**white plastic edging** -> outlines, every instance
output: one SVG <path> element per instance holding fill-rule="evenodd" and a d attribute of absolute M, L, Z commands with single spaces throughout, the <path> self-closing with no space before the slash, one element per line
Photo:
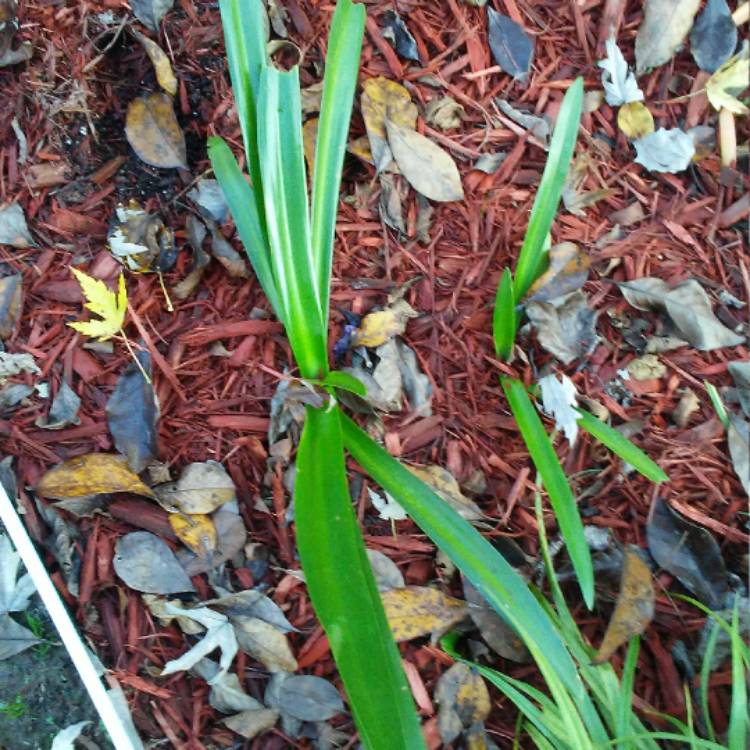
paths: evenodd
<path fill-rule="evenodd" d="M 0 517 L 40 596 L 100 717 L 114 745 L 117 750 L 139 750 L 133 742 L 123 721 L 114 706 L 98 675 L 97 671 L 85 646 L 14 507 L 3 486 L 0 483 Z"/>

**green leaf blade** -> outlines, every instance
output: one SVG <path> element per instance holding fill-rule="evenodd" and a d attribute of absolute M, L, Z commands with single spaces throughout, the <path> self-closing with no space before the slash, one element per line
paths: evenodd
<path fill-rule="evenodd" d="M 493 337 L 498 358 L 508 361 L 511 356 L 517 328 L 517 318 L 515 310 L 515 301 L 512 272 L 506 267 L 501 278 L 497 291 L 493 317 Z"/>
<path fill-rule="evenodd" d="M 349 418 L 342 414 L 342 424 L 345 447 L 368 474 L 401 504 L 412 519 L 457 566 L 498 613 L 514 626 L 536 660 L 549 661 L 573 694 L 580 695 L 582 688 L 573 661 L 550 620 L 526 584 L 500 553 L 464 519 L 420 480 L 376 443 Z"/>
<path fill-rule="evenodd" d="M 308 408 L 297 459 L 297 473 L 295 481 L 295 506 L 297 542 L 310 596 L 318 616 L 328 635 L 332 651 L 345 686 L 356 722 L 365 746 L 372 750 L 418 750 L 425 745 L 398 650 L 393 640 L 365 550 L 347 486 L 339 409 L 334 408 L 328 411 Z"/>
<path fill-rule="evenodd" d="M 604 445 L 648 479 L 658 484 L 669 480 L 668 475 L 647 455 L 619 432 L 583 409 L 576 409 L 581 416 L 577 421 L 580 426 Z"/>
<path fill-rule="evenodd" d="M 577 78 L 566 93 L 556 121 L 545 167 L 532 209 L 527 231 L 515 271 L 515 299 L 521 301 L 542 270 L 545 242 L 551 228 L 560 200 L 576 141 L 583 103 L 583 78 Z"/>
<path fill-rule="evenodd" d="M 333 17 L 329 39 L 313 174 L 311 223 L 312 227 L 312 245 L 315 262 L 318 288 L 325 322 L 327 318 L 335 225 L 338 208 L 341 175 L 358 72 L 365 18 L 365 7 L 347 0 L 339 0 Z"/>
<path fill-rule="evenodd" d="M 523 384 L 516 379 L 501 378 L 502 386 L 514 417 L 533 461 L 542 479 L 553 509 L 582 593 L 584 601 L 590 610 L 594 601 L 594 584 L 593 567 L 589 548 L 585 538 L 583 526 L 572 491 L 541 420 Z"/>

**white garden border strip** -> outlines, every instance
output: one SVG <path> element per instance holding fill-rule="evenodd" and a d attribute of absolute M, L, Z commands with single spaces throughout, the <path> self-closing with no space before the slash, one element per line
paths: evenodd
<path fill-rule="evenodd" d="M 0 483 L 0 517 L 48 612 L 114 745 L 117 750 L 142 750 L 143 745 L 135 743 L 123 720 L 115 708 L 108 693 L 102 683 L 95 666 L 81 638 L 43 564 L 4 487 Z"/>

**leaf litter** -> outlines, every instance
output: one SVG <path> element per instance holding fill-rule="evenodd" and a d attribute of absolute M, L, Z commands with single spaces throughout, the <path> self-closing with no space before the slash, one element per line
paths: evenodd
<path fill-rule="evenodd" d="M 499 13 L 492 8 L 488 6 L 488 33 L 490 49 L 496 62 L 504 72 L 521 81 L 525 80 L 530 70 L 534 51 L 534 45 L 532 39 L 521 26 L 509 17 Z"/>
<path fill-rule="evenodd" d="M 439 703 L 438 726 L 441 738 L 446 745 L 454 742 L 466 730 L 487 718 L 491 709 L 490 697 L 485 682 L 476 670 L 458 661 L 441 675 L 435 687 L 435 699 Z"/>
<path fill-rule="evenodd" d="M 162 168 L 178 168 L 187 169 L 185 137 L 176 119 L 172 98 L 166 94 L 158 92 L 133 100 L 128 107 L 125 130 L 128 142 L 139 157 L 149 165 Z"/>
<path fill-rule="evenodd" d="M 693 24 L 693 20 L 700 5 L 700 0 L 646 0 L 644 18 L 637 32 L 635 44 L 636 74 L 640 75 L 669 61 L 686 38 Z"/>
<path fill-rule="evenodd" d="M 147 531 L 137 531 L 125 535 L 116 542 L 113 564 L 116 574 L 131 588 L 139 592 L 164 595 L 195 591 L 192 582 L 172 551 L 162 539 Z"/>
<path fill-rule="evenodd" d="M 434 640 L 468 615 L 465 603 L 434 588 L 414 586 L 408 586 L 404 588 L 385 590 L 381 595 L 387 618 L 394 638 L 398 641 L 411 640 L 422 636 L 431 635 Z"/>

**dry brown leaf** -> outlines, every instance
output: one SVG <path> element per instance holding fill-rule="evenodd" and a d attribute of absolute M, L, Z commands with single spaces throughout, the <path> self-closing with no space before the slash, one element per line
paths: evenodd
<path fill-rule="evenodd" d="M 48 498 L 61 499 L 80 497 L 95 494 L 126 492 L 153 497 L 153 492 L 130 469 L 125 458 L 119 455 L 94 453 L 81 456 L 68 460 L 47 472 L 42 478 L 36 488 L 38 494 Z"/>
<path fill-rule="evenodd" d="M 276 723 L 279 716 L 278 712 L 270 709 L 263 708 L 243 711 L 223 719 L 220 721 L 229 729 L 247 739 L 251 739 L 262 732 L 272 729 Z"/>
<path fill-rule="evenodd" d="M 636 72 L 637 76 L 668 61 L 685 39 L 693 24 L 693 20 L 700 5 L 700 0 L 646 0 L 644 18 L 638 30 L 635 43 Z"/>
<path fill-rule="evenodd" d="M 159 92 L 133 100 L 128 107 L 126 118 L 126 135 L 129 143 L 139 157 L 145 162 L 155 167 L 187 169 L 185 139 L 175 115 L 171 96 Z"/>
<path fill-rule="evenodd" d="M 457 662 L 439 678 L 435 691 L 435 699 L 439 702 L 438 726 L 443 742 L 447 745 L 455 741 L 464 730 L 479 722 L 484 721 L 489 714 L 491 707 L 490 697 L 485 682 L 477 672 L 462 662 Z"/>
<path fill-rule="evenodd" d="M 263 620 L 253 617 L 230 617 L 240 649 L 262 663 L 271 672 L 294 672 L 299 667 L 288 643 L 287 636 L 273 625 Z"/>
<path fill-rule="evenodd" d="M 628 641 L 631 636 L 642 634 L 654 616 L 655 594 L 650 570 L 638 553 L 631 548 L 627 548 L 624 553 L 624 563 L 618 599 L 602 643 L 594 661 L 595 665 L 606 662 L 619 647 Z"/>
<path fill-rule="evenodd" d="M 154 67 L 157 80 L 160 86 L 169 94 L 173 96 L 177 93 L 178 83 L 171 66 L 169 59 L 164 51 L 153 41 L 135 29 L 132 29 L 132 33 L 144 48 Z"/>
<path fill-rule="evenodd" d="M 170 524 L 179 540 L 184 544 L 194 553 L 200 557 L 206 557 L 215 551 L 217 544 L 217 534 L 215 526 L 209 515 L 201 514 L 194 514 L 172 513 L 169 517 Z"/>
<path fill-rule="evenodd" d="M 386 168 L 391 160 L 391 150 L 388 144 L 385 122 L 386 116 L 391 122 L 411 130 L 415 127 L 417 116 L 417 108 L 412 102 L 410 93 L 400 84 L 382 77 L 365 80 L 361 97 L 361 106 L 374 163 L 378 172 Z"/>
<path fill-rule="evenodd" d="M 161 505 L 170 512 L 179 511 L 186 514 L 205 514 L 213 512 L 222 505 L 236 498 L 234 483 L 220 462 L 210 461 L 191 463 L 184 468 L 178 481 L 174 483 L 169 483 L 156 488 L 156 496 Z"/>
<path fill-rule="evenodd" d="M 319 118 L 315 117 L 306 121 L 303 126 L 303 145 L 305 160 L 307 165 L 308 175 L 312 178 L 313 173 L 318 130 Z"/>
<path fill-rule="evenodd" d="M 431 634 L 444 632 L 466 616 L 467 610 L 464 602 L 447 595 L 434 588 L 410 586 L 405 588 L 385 591 L 381 595 L 392 634 L 397 641 L 403 641 Z"/>
<path fill-rule="evenodd" d="M 482 518 L 483 514 L 480 508 L 471 500 L 463 494 L 457 481 L 449 471 L 435 464 L 422 467 L 408 467 L 411 472 L 418 477 L 430 487 L 449 505 L 468 521 L 474 521 Z"/>
<path fill-rule="evenodd" d="M 464 194 L 458 169 L 452 157 L 448 153 L 424 136 L 409 128 L 404 127 L 386 118 L 386 127 L 389 145 L 400 171 L 414 189 L 429 199 L 440 202 L 463 200 Z"/>
<path fill-rule="evenodd" d="M 527 302 L 544 302 L 575 291 L 583 286 L 588 277 L 590 262 L 589 256 L 580 250 L 576 244 L 571 242 L 563 242 L 552 246 L 549 251 L 549 265 L 547 269 L 534 283 L 529 290 L 527 297 Z"/>

